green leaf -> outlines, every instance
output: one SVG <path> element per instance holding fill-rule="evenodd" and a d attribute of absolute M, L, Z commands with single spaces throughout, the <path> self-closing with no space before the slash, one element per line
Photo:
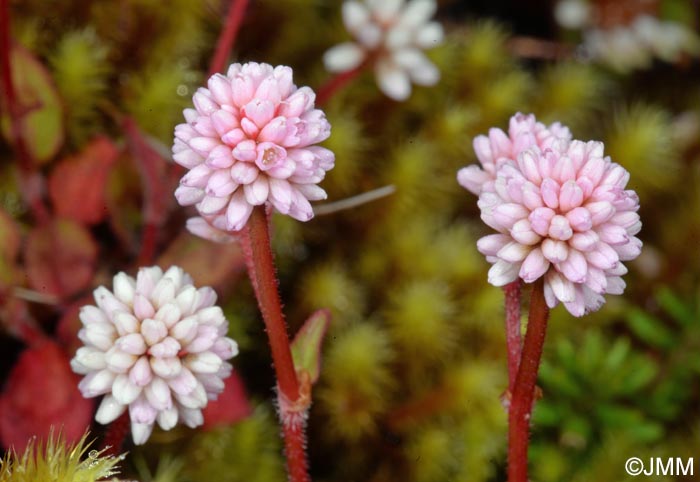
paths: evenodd
<path fill-rule="evenodd" d="M 44 164 L 53 158 L 60 148 L 64 139 L 63 109 L 59 95 L 47 70 L 28 50 L 20 47 L 13 47 L 11 54 L 12 76 L 18 103 L 23 112 L 21 120 L 22 134 L 31 157 L 40 164 Z M 12 140 L 10 119 L 6 114 L 8 109 L 3 109 L 3 115 L 0 119 L 0 125 L 3 136 L 9 140 Z"/>
<path fill-rule="evenodd" d="M 693 311 L 691 303 L 687 303 L 672 292 L 670 288 L 665 286 L 661 288 L 656 296 L 658 302 L 666 312 L 670 314 L 674 319 L 683 325 L 691 325 L 696 322 L 696 317 Z"/>
<path fill-rule="evenodd" d="M 313 313 L 307 320 L 297 333 L 291 345 L 292 354 L 294 365 L 297 371 L 305 371 L 310 375 L 312 385 L 318 380 L 320 374 L 321 360 L 321 348 L 325 334 L 330 323 L 331 316 L 329 311 L 324 308 Z"/>
<path fill-rule="evenodd" d="M 627 321 L 632 331 L 641 339 L 651 345 L 660 348 L 671 349 L 675 344 L 676 340 L 671 330 L 661 321 L 649 314 L 639 309 L 632 309 L 627 316 Z"/>

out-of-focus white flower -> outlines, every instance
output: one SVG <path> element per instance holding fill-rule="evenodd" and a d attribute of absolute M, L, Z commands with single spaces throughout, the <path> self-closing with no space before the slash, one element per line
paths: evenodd
<path fill-rule="evenodd" d="M 591 9 L 589 4 L 584 0 L 562 0 L 556 4 L 554 14 L 556 21 L 563 27 L 569 29 L 580 29 L 587 25 L 590 19 Z"/>
<path fill-rule="evenodd" d="M 169 430 L 179 422 L 193 428 L 203 423 L 202 409 L 224 389 L 224 379 L 231 374 L 232 366 L 226 361 L 238 353 L 237 343 L 226 336 L 228 323 L 216 302 L 216 293 L 209 287 L 195 288 L 189 275 L 178 267 L 172 267 L 164 273 L 159 267 L 140 268 L 136 280 L 122 272 L 113 277 L 113 292 L 102 286 L 93 292 L 97 306 L 88 305 L 81 308 L 80 317 L 83 324 L 78 336 L 84 343 L 70 362 L 74 372 L 86 375 L 78 386 L 85 398 L 105 395 L 95 416 L 98 423 L 107 424 L 115 420 L 128 408 L 134 442 L 142 445 L 149 437 L 156 421 L 163 430 Z"/>
<path fill-rule="evenodd" d="M 411 94 L 411 82 L 419 85 L 430 86 L 438 82 L 440 74 L 435 65 L 421 51 L 439 44 L 443 41 L 443 29 L 439 23 L 430 20 L 437 8 L 435 0 L 367 0 L 363 2 L 351 0 L 344 2 L 342 9 L 343 20 L 347 29 L 353 36 L 356 41 L 339 44 L 327 51 L 324 56 L 324 64 L 330 72 L 345 72 L 358 68 L 365 60 L 373 64 L 378 85 L 385 94 L 394 100 L 405 100 Z"/>

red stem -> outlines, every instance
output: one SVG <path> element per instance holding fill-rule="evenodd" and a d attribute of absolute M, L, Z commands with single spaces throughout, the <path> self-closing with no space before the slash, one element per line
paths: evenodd
<path fill-rule="evenodd" d="M 544 283 L 542 277 L 534 283 L 531 296 L 528 324 L 523 347 L 522 356 L 513 391 L 509 414 L 508 482 L 527 482 L 529 431 L 536 383 L 545 337 L 549 311 L 544 298 Z"/>
<path fill-rule="evenodd" d="M 331 78 L 325 83 L 317 89 L 316 101 L 315 102 L 317 106 L 320 106 L 327 102 L 334 94 L 348 84 L 360 74 L 369 63 L 367 60 L 353 69 L 345 72 L 340 73 Z"/>
<path fill-rule="evenodd" d="M 285 320 L 282 312 L 273 258 L 271 251 L 267 217 L 264 206 L 256 206 L 253 210 L 247 225 L 250 242 L 250 252 L 254 269 L 249 275 L 254 286 L 270 343 L 273 361 L 280 389 L 285 397 L 292 402 L 297 400 L 299 396 L 299 385 L 292 358 Z"/>
<path fill-rule="evenodd" d="M 10 19 L 9 0 L 0 0 L 0 83 L 3 87 L 8 115 L 10 122 L 11 139 L 19 161 L 20 189 L 27 205 L 31 208 L 34 218 L 40 223 L 48 222 L 49 216 L 48 211 L 42 200 L 42 194 L 44 190 L 44 180 L 37 170 L 35 162 L 26 144 L 23 134 L 22 123 L 25 113 L 19 102 L 13 80 L 11 58 Z"/>
<path fill-rule="evenodd" d="M 288 475 L 291 482 L 310 482 L 306 458 L 303 412 L 296 412 L 297 406 L 307 407 L 310 394 L 310 383 L 305 384 L 306 396 L 302 396 L 299 380 L 293 363 L 287 330 L 282 310 L 270 241 L 267 215 L 264 206 L 255 206 L 242 236 L 249 238 L 243 243 L 250 278 L 254 288 L 270 344 L 279 393 L 280 405 L 280 418 L 282 422 Z M 290 411 L 290 407 L 294 409 L 294 413 Z"/>
<path fill-rule="evenodd" d="M 509 394 L 512 395 L 520 361 L 521 355 L 521 313 L 520 309 L 521 291 L 521 280 L 519 279 L 503 287 L 505 298 L 505 312 L 506 338 L 508 362 L 509 385 L 508 386 Z"/>
<path fill-rule="evenodd" d="M 127 435 L 129 432 L 129 416 L 128 411 L 109 424 L 101 446 L 101 450 L 104 450 L 104 456 L 117 456 L 121 453 L 121 448 Z"/>
<path fill-rule="evenodd" d="M 237 34 L 243 19 L 248 0 L 232 0 L 229 9 L 223 29 L 220 34 L 210 66 L 209 73 L 210 76 L 218 72 L 222 72 L 225 68 L 226 62 L 234 45 Z"/>
<path fill-rule="evenodd" d="M 308 466 L 305 447 L 306 443 L 305 428 L 304 424 L 293 424 L 283 423 L 283 432 L 285 444 L 285 452 L 287 463 L 288 476 L 290 482 L 312 482 L 308 472 Z"/>

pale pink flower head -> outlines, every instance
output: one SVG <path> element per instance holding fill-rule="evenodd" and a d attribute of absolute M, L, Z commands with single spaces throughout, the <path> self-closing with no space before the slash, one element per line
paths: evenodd
<path fill-rule="evenodd" d="M 634 259 L 640 254 L 642 242 L 635 236 L 641 228 L 638 197 L 633 190 L 625 190 L 630 175 L 624 168 L 604 156 L 604 145 L 600 142 L 585 142 L 573 140 L 566 150 L 544 149 L 534 146 L 518 154 L 517 159 L 504 161 L 498 169 L 492 189 L 482 190 L 478 203 L 483 221 L 500 233 L 482 237 L 477 247 L 493 265 L 489 272 L 489 283 L 501 287 L 519 278 L 529 284 L 544 275 L 545 298 L 550 308 L 562 302 L 575 317 L 599 309 L 604 302 L 603 294 L 621 294 L 626 286 L 621 277 L 628 271 L 622 262 Z"/>
<path fill-rule="evenodd" d="M 542 150 L 547 149 L 562 150 L 566 149 L 572 138 L 570 131 L 567 127 L 557 122 L 547 126 L 537 121 L 533 114 L 527 114 L 517 113 L 510 119 L 508 133 L 498 128 L 490 128 L 488 136 L 482 135 L 477 136 L 473 142 L 474 149 L 481 166 L 473 165 L 460 169 L 457 176 L 458 181 L 464 188 L 477 195 L 481 193 L 483 188 L 490 189 L 495 178 L 498 167 L 507 160 L 515 160 L 521 152 L 534 146 L 538 147 Z"/>
<path fill-rule="evenodd" d="M 436 0 L 363 0 L 365 1 L 348 0 L 343 3 L 342 9 L 343 23 L 356 41 L 343 43 L 329 49 L 324 56 L 324 64 L 330 72 L 346 72 L 356 68 L 366 61 L 372 61 L 378 85 L 384 94 L 395 100 L 406 100 L 411 92 L 411 82 L 419 85 L 430 86 L 434 85 L 440 80 L 440 73 L 434 64 L 423 54 L 423 50 L 439 45 L 443 39 L 443 29 L 439 23 L 431 20 L 437 8 Z"/>
<path fill-rule="evenodd" d="M 85 376 L 78 386 L 85 398 L 104 395 L 95 418 L 101 424 L 109 424 L 129 408 L 132 436 L 136 444 L 144 444 L 149 437 L 156 422 L 163 430 L 169 430 L 179 422 L 193 428 L 203 424 L 202 410 L 210 400 L 215 400 L 224 387 L 224 379 L 230 375 L 233 366 L 226 361 L 238 353 L 237 342 L 227 337 L 228 323 L 221 309 L 215 305 L 217 294 L 209 287 L 195 288 L 189 275 L 178 267 L 172 267 L 164 273 L 159 267 L 140 268 L 136 280 L 122 272 L 113 278 L 113 292 L 102 286 L 93 292 L 97 307 L 89 304 L 81 309 L 80 316 L 83 326 L 78 335 L 84 344 L 71 361 L 72 370 Z"/>
<path fill-rule="evenodd" d="M 330 136 L 330 125 L 321 110 L 314 108 L 315 93 L 308 87 L 297 88 L 293 82 L 291 68 L 284 66 L 273 67 L 267 64 L 248 63 L 231 65 L 226 75 L 216 74 L 209 79 L 207 88 L 199 88 L 193 98 L 195 109 L 185 109 L 184 115 L 187 122 L 176 126 L 173 153 L 174 161 L 190 170 L 181 180 L 175 194 L 180 205 L 194 205 L 202 217 L 217 230 L 228 232 L 241 230 L 245 225 L 255 205 L 271 204 L 277 211 L 305 222 L 314 216 L 309 201 L 326 199 L 326 192 L 317 185 L 334 165 L 334 154 L 329 150 L 316 145 Z"/>

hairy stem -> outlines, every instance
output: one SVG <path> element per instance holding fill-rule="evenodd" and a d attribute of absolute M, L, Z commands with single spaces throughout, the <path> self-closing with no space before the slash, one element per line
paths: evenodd
<path fill-rule="evenodd" d="M 306 460 L 304 410 L 310 402 L 310 383 L 304 385 L 304 390 L 300 390 L 300 383 L 293 363 L 287 329 L 282 310 L 270 241 L 267 215 L 264 206 L 257 206 L 253 209 L 245 234 L 248 238 L 244 244 L 244 253 L 247 259 L 248 272 L 256 294 L 270 344 L 279 393 L 280 407 L 280 418 L 282 422 L 288 475 L 291 482 L 310 482 Z"/>
<path fill-rule="evenodd" d="M 237 34 L 243 19 L 246 8 L 248 4 L 248 0 L 231 0 L 225 23 L 218 40 L 213 57 L 210 64 L 209 75 L 224 71 L 227 60 L 234 45 Z"/>
<path fill-rule="evenodd" d="M 293 424 L 283 423 L 283 431 L 285 446 L 285 454 L 287 461 L 288 478 L 292 482 L 311 482 L 308 472 L 308 465 L 305 447 L 306 445 L 305 424 Z"/>
<path fill-rule="evenodd" d="M 505 319 L 508 369 L 509 382 L 508 386 L 509 394 L 512 395 L 520 361 L 521 355 L 521 328 L 520 324 L 521 320 L 520 313 L 521 289 L 521 280 L 519 279 L 503 287 L 505 298 Z"/>
<path fill-rule="evenodd" d="M 544 297 L 544 281 L 541 277 L 534 283 L 531 296 L 529 318 L 519 367 L 512 395 L 509 413 L 508 474 L 508 482 L 527 482 L 529 433 L 536 383 L 545 337 L 549 312 Z"/>

